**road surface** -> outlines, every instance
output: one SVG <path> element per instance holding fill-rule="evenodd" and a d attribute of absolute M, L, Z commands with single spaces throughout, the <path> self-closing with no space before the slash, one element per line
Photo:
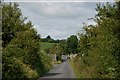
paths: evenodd
<path fill-rule="evenodd" d="M 39 79 L 50 78 L 75 78 L 74 73 L 71 67 L 67 61 L 65 62 L 63 62 L 60 64 L 55 65 L 53 69 L 52 69 L 44 76 Z"/>

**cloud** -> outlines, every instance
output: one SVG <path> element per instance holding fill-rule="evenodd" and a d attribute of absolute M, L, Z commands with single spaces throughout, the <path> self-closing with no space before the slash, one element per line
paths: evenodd
<path fill-rule="evenodd" d="M 85 14 L 79 14 L 82 12 L 83 13 L 87 13 L 89 11 L 90 13 L 91 9 L 89 7 L 87 8 L 83 6 L 80 7 L 80 5 L 83 3 L 49 3 L 51 2 L 45 3 L 39 3 L 33 2 L 35 3 L 26 3 L 28 4 L 24 3 L 21 3 L 19 4 L 25 6 L 23 7 L 28 9 L 26 10 L 31 13 L 37 13 L 35 14 L 43 17 L 52 18 L 50 17 L 54 18 L 52 17 L 56 18 L 54 17 L 61 17 L 59 18 L 65 17 L 69 18 L 70 17 L 71 18 L 81 16 L 79 15 L 83 16 Z"/>
<path fill-rule="evenodd" d="M 46 37 L 48 35 L 55 39 L 60 39 L 67 38 L 71 35 L 75 34 L 80 30 L 82 29 L 83 25 L 82 23 L 85 22 L 89 24 L 96 24 L 92 21 L 88 21 L 87 19 L 94 16 L 96 13 L 95 9 L 96 5 L 96 2 L 65 2 L 21 2 L 17 3 L 21 6 L 18 7 L 20 7 L 24 16 L 28 16 L 28 20 L 31 20 L 33 22 L 34 26 L 39 34 L 41 34 L 41 37 Z"/>
<path fill-rule="evenodd" d="M 53 3 L 47 2 L 49 3 L 45 3 L 37 2 L 39 3 L 34 2 L 30 3 L 32 2 L 27 2 L 27 4 L 24 2 L 20 2 L 19 4 L 24 16 L 28 16 L 28 19 L 32 21 L 34 25 L 34 26 L 38 32 L 42 37 L 46 37 L 48 35 L 52 35 L 50 36 L 54 38 L 55 39 L 59 39 L 66 38 L 71 35 L 74 34 L 76 34 L 78 30 L 80 30 L 82 28 L 82 24 L 83 22 L 87 22 L 87 20 L 89 17 L 93 17 L 94 16 L 96 12 L 94 8 L 95 8 L 96 3 L 95 2 L 91 3 L 86 3 L 82 2 L 76 3 L 68 3 L 70 2 L 65 3 L 61 2 L 62 3 Z"/>

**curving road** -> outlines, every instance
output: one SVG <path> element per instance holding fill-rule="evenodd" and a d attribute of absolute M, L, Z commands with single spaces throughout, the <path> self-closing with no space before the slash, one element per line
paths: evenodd
<path fill-rule="evenodd" d="M 67 61 L 65 62 L 63 62 L 60 64 L 55 65 L 53 69 L 52 69 L 44 76 L 39 79 L 50 78 L 75 78 L 74 73 L 72 69 L 68 63 Z"/>

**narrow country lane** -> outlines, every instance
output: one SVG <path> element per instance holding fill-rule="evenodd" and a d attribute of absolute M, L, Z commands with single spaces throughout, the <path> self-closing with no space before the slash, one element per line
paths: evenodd
<path fill-rule="evenodd" d="M 55 65 L 53 69 L 52 69 L 44 76 L 39 79 L 50 78 L 75 78 L 74 73 L 71 67 L 67 61 L 65 62 L 64 62 L 60 64 Z"/>

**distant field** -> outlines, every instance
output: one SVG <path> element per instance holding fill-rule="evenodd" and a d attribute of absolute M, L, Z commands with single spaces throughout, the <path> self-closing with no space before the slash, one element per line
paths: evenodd
<path fill-rule="evenodd" d="M 43 50 L 47 49 L 51 47 L 55 44 L 58 44 L 56 43 L 52 43 L 44 42 L 40 42 L 41 46 L 42 51 Z"/>

